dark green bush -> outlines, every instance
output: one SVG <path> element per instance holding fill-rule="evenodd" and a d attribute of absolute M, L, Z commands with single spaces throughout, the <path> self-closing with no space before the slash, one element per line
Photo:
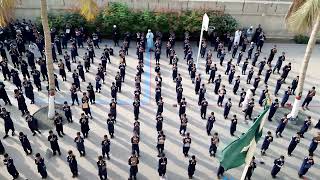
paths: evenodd
<path fill-rule="evenodd" d="M 294 38 L 295 43 L 300 44 L 307 44 L 309 40 L 309 37 L 304 35 L 300 35 L 302 34 L 298 35 L 295 35 Z"/>
<path fill-rule="evenodd" d="M 147 10 L 143 11 L 134 11 L 129 9 L 127 5 L 119 3 L 112 3 L 111 5 L 102 10 L 96 18 L 94 22 L 87 22 L 80 14 L 76 13 L 50 14 L 49 17 L 49 23 L 50 27 L 54 27 L 58 30 L 63 29 L 68 22 L 73 27 L 77 27 L 84 26 L 91 34 L 98 26 L 105 37 L 110 37 L 113 25 L 118 25 L 121 35 L 127 31 L 132 33 L 139 32 L 146 32 L 148 28 L 154 31 L 161 31 L 165 37 L 172 31 L 175 32 L 177 38 L 181 39 L 185 31 L 189 31 L 192 36 L 196 37 L 199 35 L 201 27 L 203 12 L 197 11 L 187 11 L 178 13 L 170 12 L 152 12 Z M 220 35 L 227 32 L 234 32 L 238 25 L 237 21 L 231 16 L 226 14 L 222 15 L 217 14 L 214 12 L 207 12 L 210 19 L 210 26 L 214 26 Z"/>

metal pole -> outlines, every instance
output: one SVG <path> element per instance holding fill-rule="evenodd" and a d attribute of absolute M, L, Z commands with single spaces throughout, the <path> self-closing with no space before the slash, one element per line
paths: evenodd
<path fill-rule="evenodd" d="M 199 44 L 198 52 L 197 56 L 196 69 L 198 67 L 198 63 L 200 54 L 201 47 L 203 32 L 203 28 L 201 27 L 200 39 Z"/>

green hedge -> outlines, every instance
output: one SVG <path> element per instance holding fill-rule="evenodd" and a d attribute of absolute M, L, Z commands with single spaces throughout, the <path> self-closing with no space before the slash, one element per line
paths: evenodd
<path fill-rule="evenodd" d="M 294 37 L 294 41 L 298 44 L 307 44 L 309 40 L 309 37 L 304 35 L 300 35 L 302 34 L 298 35 L 295 35 Z"/>
<path fill-rule="evenodd" d="M 118 26 L 122 35 L 126 31 L 133 33 L 140 31 L 141 32 L 145 32 L 151 28 L 153 32 L 157 31 L 161 31 L 165 36 L 169 34 L 170 31 L 175 31 L 177 38 L 182 38 L 185 31 L 189 31 L 193 35 L 198 36 L 201 27 L 203 12 L 197 11 L 187 11 L 178 13 L 172 12 L 153 12 L 145 10 L 146 11 L 136 11 L 129 9 L 127 5 L 119 3 L 112 3 L 111 5 L 102 10 L 93 22 L 88 22 L 80 15 L 76 13 L 50 14 L 49 17 L 49 25 L 59 30 L 61 30 L 65 25 L 67 23 L 74 27 L 84 26 L 90 33 L 94 31 L 96 27 L 99 27 L 103 35 L 107 37 L 111 36 L 112 27 L 114 24 Z M 220 15 L 214 12 L 206 12 L 210 19 L 210 26 L 214 26 L 220 35 L 227 32 L 233 32 L 237 29 L 238 25 L 237 21 L 231 16 L 227 14 Z"/>

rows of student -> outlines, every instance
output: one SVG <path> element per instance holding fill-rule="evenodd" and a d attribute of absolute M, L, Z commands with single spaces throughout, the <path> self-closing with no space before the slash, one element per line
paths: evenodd
<path fill-rule="evenodd" d="M 134 93 L 135 99 L 133 104 L 134 108 L 135 120 L 134 126 L 135 134 L 132 139 L 133 145 L 132 149 L 139 157 L 139 148 L 138 144 L 140 140 L 139 137 L 140 132 L 138 118 L 139 113 L 141 89 L 140 84 L 143 71 L 143 54 L 145 47 L 145 43 L 144 36 L 140 36 L 141 40 L 138 39 L 137 53 L 139 61 L 137 68 L 138 72 L 135 78 L 136 89 Z M 172 76 L 177 86 L 177 100 L 180 106 L 179 111 L 179 117 L 181 117 L 181 121 L 180 134 L 185 135 L 187 123 L 186 112 L 186 102 L 182 95 L 182 78 L 177 72 L 177 66 L 178 58 L 173 49 L 175 42 L 173 33 L 169 39 L 167 46 L 167 55 L 171 64 L 173 64 L 173 71 Z M 163 111 L 163 103 L 161 95 L 161 84 L 162 80 L 160 70 L 161 39 L 158 35 L 155 45 L 155 57 L 157 65 L 155 69 L 158 73 L 156 77 L 157 85 L 155 98 L 158 105 L 157 116 L 157 129 L 159 133 L 158 143 L 159 156 L 163 154 L 165 136 L 162 130 L 162 123 L 163 119 L 161 115 Z M 114 129 L 114 125 L 116 117 L 116 95 L 118 91 L 121 92 L 121 84 L 124 80 L 125 72 L 125 57 L 128 53 L 129 43 L 125 40 L 119 54 L 122 59 L 120 66 L 120 74 L 118 73 L 115 78 L 116 82 L 112 84 L 111 90 L 111 94 L 114 99 L 110 104 L 110 112 L 108 121 L 108 128 L 111 137 L 113 137 Z M 189 65 L 189 70 L 192 81 L 196 83 L 195 90 L 199 95 L 199 100 L 198 104 L 201 105 L 201 117 L 206 119 L 206 108 L 208 104 L 204 97 L 206 91 L 203 83 L 200 89 L 201 79 L 200 74 L 195 78 L 196 70 L 192 57 L 192 52 L 187 33 L 184 44 L 185 52 L 185 57 Z M 80 124 L 84 138 L 88 136 L 89 127 L 87 115 L 92 118 L 89 106 L 89 100 L 93 105 L 95 100 L 93 87 L 89 82 L 88 91 L 89 97 L 84 93 L 82 100 L 82 108 L 84 112 L 81 116 Z M 212 54 L 210 50 L 207 54 L 206 73 L 210 74 L 209 81 L 214 81 L 216 69 L 211 67 L 212 59 L 211 61 Z M 220 82 L 215 79 L 215 93 L 219 94 L 218 105 L 222 106 L 223 99 L 226 92 L 223 85 L 220 89 L 221 77 L 220 75 Z M 112 48 L 106 48 L 102 56 L 101 61 L 100 70 L 104 72 L 108 58 L 110 64 L 110 54 L 113 53 Z M 94 51 L 91 43 L 89 39 L 88 48 L 89 55 L 84 55 L 86 70 L 89 71 L 90 59 L 93 63 L 94 52 L 89 52 Z M 80 89 L 80 80 L 74 81 L 73 87 L 71 88 L 73 105 L 76 100 L 79 103 L 76 92 Z M 190 146 L 191 140 L 189 132 L 183 140 L 184 144 L 183 151 L 187 157 Z M 219 43 L 217 50 L 217 55 L 222 65 L 225 54 L 223 48 L 223 44 Z M 63 133 L 62 118 L 55 118 L 56 129 L 60 137 Z M 227 67 L 226 74 L 229 74 L 229 83 L 232 83 L 234 72 L 234 67 L 230 61 Z M 224 115 L 227 119 L 232 104 L 230 98 L 225 106 Z M 252 108 L 252 99 L 245 110 L 245 116 L 251 118 Z M 65 81 L 66 79 L 64 65 L 60 60 L 59 69 L 60 74 Z M 65 107 L 66 113 L 66 117 L 72 122 L 71 108 L 66 103 Z M 96 91 L 100 91 L 101 87 L 99 78 L 104 79 L 104 73 L 102 72 L 103 76 L 97 74 L 98 83 L 96 83 Z M 232 136 L 236 128 L 237 121 L 235 115 L 230 130 Z M 208 136 L 213 126 L 212 118 L 209 117 L 207 127 Z M 206 46 L 205 41 L 201 45 L 201 55 L 203 58 L 206 51 Z M 271 51 L 268 61 L 270 65 L 276 51 L 274 47 Z M 84 82 L 85 80 L 83 68 L 77 68 L 80 76 Z M 286 78 L 291 68 L 287 67 L 283 72 L 282 78 Z M 71 39 L 72 45 L 71 56 L 77 47 L 76 42 Z M 214 157 L 216 150 L 214 143 L 211 144 L 210 151 Z M 237 42 L 233 46 L 233 51 L 232 56 L 235 56 L 238 47 Z M 265 63 L 261 63 L 258 74 L 261 74 Z M 64 55 L 67 68 L 71 71 L 68 67 L 68 55 Z M 251 43 L 248 54 L 248 60 L 250 56 L 249 51 L 254 48 L 254 44 Z M 17 97 L 23 98 L 22 93 L 16 91 Z M 259 80 L 254 85 L 253 93 L 258 86 Z M 275 70 L 281 68 L 281 64 L 277 63 Z M 25 109 L 20 107 L 24 115 L 27 110 L 25 105 Z M 278 61 L 281 62 L 285 59 L 283 54 Z M 211 142 L 218 142 L 217 133 L 215 133 L 216 138 Z M 240 53 L 237 60 L 239 65 L 241 60 Z M 261 97 L 259 102 L 261 105 L 265 97 Z M 274 112 L 272 111 L 269 113 L 273 115 L 277 107 L 275 104 Z M 247 83 L 250 83 L 251 78 L 249 75 Z M 242 68 L 242 73 L 245 74 L 246 69 Z M 234 93 L 237 93 L 237 89 L 235 84 Z M 37 127 L 32 130 L 35 134 Z M 242 100 L 244 100 L 245 95 L 242 95 Z M 265 78 L 265 84 L 269 78 Z M 239 106 L 244 103 L 240 101 Z M 241 51 L 246 51 L 243 47 Z M 100 47 L 95 45 L 96 49 Z M 36 120 L 32 118 L 31 122 Z M 311 102 L 309 99 L 306 103 Z M 117 45 L 116 40 L 114 45 Z M 79 64 L 78 67 L 83 66 Z M 56 46 L 59 52 L 57 44 Z"/>

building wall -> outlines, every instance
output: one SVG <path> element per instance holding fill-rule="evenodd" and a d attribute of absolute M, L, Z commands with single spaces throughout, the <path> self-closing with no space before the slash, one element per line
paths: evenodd
<path fill-rule="evenodd" d="M 215 10 L 231 14 L 232 16 L 236 18 L 242 27 L 256 26 L 260 23 L 269 37 L 278 38 L 291 38 L 293 35 L 286 30 L 284 21 L 284 17 L 290 5 L 290 0 L 238 0 L 97 0 L 97 1 L 101 7 L 113 2 L 121 2 L 126 4 L 131 8 L 139 10 L 147 9 L 157 11 L 172 11 L 191 10 L 196 9 L 205 11 L 208 10 Z M 38 0 L 16 0 L 17 2 L 16 17 L 21 18 L 35 18 L 40 16 L 40 4 Z M 59 12 L 60 11 L 73 9 L 79 5 L 78 0 L 48 0 L 49 11 Z"/>

